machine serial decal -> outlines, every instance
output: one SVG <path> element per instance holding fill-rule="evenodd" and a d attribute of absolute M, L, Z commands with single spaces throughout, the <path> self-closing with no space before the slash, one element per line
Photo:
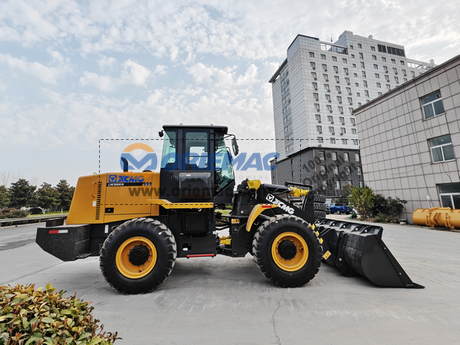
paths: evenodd
<path fill-rule="evenodd" d="M 294 209 L 277 199 L 271 194 L 267 194 L 266 199 L 268 201 L 278 206 L 283 210 L 292 215 L 294 214 Z"/>

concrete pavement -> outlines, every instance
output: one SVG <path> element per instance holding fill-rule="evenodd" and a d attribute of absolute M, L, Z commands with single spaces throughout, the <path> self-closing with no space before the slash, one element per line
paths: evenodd
<path fill-rule="evenodd" d="M 97 257 L 64 263 L 44 252 L 34 243 L 28 242 L 10 249 L 0 249 L 1 284 L 34 283 L 38 286 L 44 286 L 49 282 L 58 290 L 65 289 L 69 295 L 77 291 L 77 296 L 93 303 L 95 316 L 104 324 L 107 331 L 118 331 L 123 340 L 118 340 L 115 344 L 360 344 L 430 344 L 457 343 L 460 338 L 460 268 L 459 263 L 460 233 L 433 230 L 412 226 L 384 225 L 383 240 L 414 282 L 426 286 L 424 290 L 379 288 L 360 277 L 348 278 L 343 276 L 334 268 L 324 264 L 315 278 L 303 288 L 283 289 L 271 284 L 258 270 L 251 256 L 235 259 L 220 256 L 215 258 L 178 259 L 172 274 L 158 290 L 150 294 L 129 296 L 121 295 L 109 288 L 100 274 Z M 6 235 L 0 228 L 0 243 L 5 244 L 5 235 L 14 243 L 11 232 Z M 27 229 L 34 236 L 35 226 Z M 22 241 L 26 236 L 27 230 L 22 230 Z"/>

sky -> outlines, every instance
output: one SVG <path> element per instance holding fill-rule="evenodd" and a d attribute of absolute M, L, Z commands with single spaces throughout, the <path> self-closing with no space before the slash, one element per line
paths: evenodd
<path fill-rule="evenodd" d="M 402 1 L 373 0 L 285 1 L 222 0 L 194 1 L 135 1 L 131 0 L 91 1 L 54 0 L 40 1 L 0 0 L 0 185 L 10 183 L 21 177 L 36 185 L 46 182 L 55 185 L 63 178 L 75 186 L 79 176 L 102 172 L 120 171 L 119 156 L 125 147 L 139 139 L 147 139 L 156 152 L 162 151 L 158 134 L 163 124 L 225 125 L 238 137 L 241 152 L 259 152 L 263 155 L 275 151 L 271 85 L 268 81 L 286 57 L 286 50 L 297 34 L 313 36 L 325 41 L 334 41 L 347 29 L 355 34 L 404 45 L 407 57 L 427 62 L 432 58 L 437 65 L 459 54 L 460 40 L 459 6 L 455 1 L 408 0 Z M 246 170 L 244 178 L 269 178 L 269 174 Z M 126 139 L 117 142 L 108 139 Z"/>

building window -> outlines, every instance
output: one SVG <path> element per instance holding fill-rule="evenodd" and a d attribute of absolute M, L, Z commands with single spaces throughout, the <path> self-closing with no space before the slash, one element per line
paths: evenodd
<path fill-rule="evenodd" d="M 348 139 L 342 139 L 342 143 L 343 145 L 347 145 L 348 143 Z"/>
<path fill-rule="evenodd" d="M 348 68 L 343 67 L 345 68 L 343 68 L 345 74 L 348 75 L 349 73 Z"/>
<path fill-rule="evenodd" d="M 323 137 L 317 137 L 317 141 L 319 144 L 323 143 L 324 140 Z"/>
<path fill-rule="evenodd" d="M 375 73 L 375 78 L 379 79 L 380 77 L 381 76 L 377 73 Z"/>
<path fill-rule="evenodd" d="M 352 139 L 353 146 L 354 145 L 359 145 L 359 140 L 357 139 Z"/>
<path fill-rule="evenodd" d="M 336 144 L 336 139 L 334 138 L 330 138 L 330 143 L 332 144 Z"/>
<path fill-rule="evenodd" d="M 407 82 L 408 81 L 407 78 L 403 78 L 403 82 Z"/>
<path fill-rule="evenodd" d="M 441 207 L 449 207 L 452 209 L 460 209 L 460 183 L 451 183 L 449 184 L 441 184 L 437 185 L 441 202 Z"/>
<path fill-rule="evenodd" d="M 360 52 L 359 54 L 359 58 L 362 59 L 363 59 L 363 53 Z"/>
<path fill-rule="evenodd" d="M 382 61 L 384 62 L 388 61 L 386 59 L 386 57 L 382 57 Z"/>
<path fill-rule="evenodd" d="M 405 64 L 406 63 L 402 60 L 401 59 L 400 63 L 403 67 Z"/>
<path fill-rule="evenodd" d="M 326 94 L 325 96 L 327 101 L 330 102 L 331 102 L 331 98 L 330 94 Z"/>
<path fill-rule="evenodd" d="M 386 86 L 387 90 L 391 90 L 391 85 L 390 84 L 386 84 Z"/>
<path fill-rule="evenodd" d="M 388 67 L 387 66 L 383 66 L 384 72 L 387 73 L 388 73 Z"/>
<path fill-rule="evenodd" d="M 330 126 L 329 128 L 329 132 L 333 135 L 335 135 L 335 132 L 334 127 Z"/>
<path fill-rule="evenodd" d="M 338 106 L 338 109 L 341 114 L 343 114 L 344 110 L 343 112 L 343 106 Z"/>
<path fill-rule="evenodd" d="M 328 115 L 327 117 L 328 121 L 332 124 L 334 123 L 333 118 L 333 116 L 332 115 Z"/>
<path fill-rule="evenodd" d="M 337 189 L 341 189 L 340 182 L 341 181 L 336 180 L 335 183 L 335 188 Z"/>
<path fill-rule="evenodd" d="M 360 188 L 364 188 L 365 185 L 363 181 L 359 181 L 359 186 Z"/>
<path fill-rule="evenodd" d="M 381 88 L 381 84 L 377 82 L 376 84 L 377 88 Z"/>
<path fill-rule="evenodd" d="M 367 88 L 368 86 L 368 84 L 366 80 L 363 81 L 363 86 Z"/>
<path fill-rule="evenodd" d="M 318 111 L 319 113 L 320 109 L 320 104 L 316 103 L 314 104 L 316 111 Z"/>
<path fill-rule="evenodd" d="M 411 71 L 412 78 L 413 77 L 415 77 L 415 71 Z"/>
<path fill-rule="evenodd" d="M 345 152 L 344 155 L 344 161 L 349 161 L 349 153 Z"/>
<path fill-rule="evenodd" d="M 354 77 L 357 78 L 358 76 L 358 74 L 356 73 L 354 73 Z"/>
<path fill-rule="evenodd" d="M 359 87 L 359 83 L 355 83 L 355 87 Z"/>
<path fill-rule="evenodd" d="M 346 134 L 346 128 L 342 127 L 340 128 L 341 130 L 341 135 Z"/>
<path fill-rule="evenodd" d="M 335 161 L 336 159 L 337 161 L 337 153 L 335 152 L 331 152 L 331 159 Z"/>
<path fill-rule="evenodd" d="M 381 52 L 386 53 L 386 46 L 378 44 L 378 51 Z"/>
<path fill-rule="evenodd" d="M 322 186 L 325 191 L 328 187 L 327 181 L 325 180 L 322 181 Z"/>
<path fill-rule="evenodd" d="M 321 59 L 326 60 L 326 55 L 325 54 L 321 54 Z"/>
<path fill-rule="evenodd" d="M 350 105 L 354 104 L 353 103 L 352 99 L 353 98 L 349 97 L 347 99 Z"/>
<path fill-rule="evenodd" d="M 318 90 L 318 86 L 316 82 L 312 82 L 312 87 L 313 85 L 314 90 Z"/>
<path fill-rule="evenodd" d="M 319 114 L 315 114 L 315 118 L 319 124 L 320 122 L 321 124 L 321 115 Z"/>
<path fill-rule="evenodd" d="M 375 46 L 371 46 L 371 51 L 375 51 Z"/>
<path fill-rule="evenodd" d="M 357 65 L 353 63 L 352 66 L 354 68 L 358 67 L 357 66 Z"/>
<path fill-rule="evenodd" d="M 351 88 L 350 87 L 346 87 L 346 90 L 349 95 L 353 94 L 352 93 Z"/>
<path fill-rule="evenodd" d="M 355 153 L 355 161 L 359 162 L 360 161 L 360 157 L 359 153 Z"/>
<path fill-rule="evenodd" d="M 320 174 L 322 175 L 326 175 L 326 166 L 321 165 L 320 168 Z"/>
<path fill-rule="evenodd" d="M 453 147 L 450 135 L 445 135 L 440 137 L 429 139 L 429 144 L 432 156 L 432 160 L 434 163 L 439 162 L 451 160 L 455 158 L 454 155 Z"/>
<path fill-rule="evenodd" d="M 328 111 L 331 113 L 334 112 L 332 110 L 332 106 L 330 105 L 328 105 L 326 106 Z"/>
<path fill-rule="evenodd" d="M 333 66 L 333 69 L 335 73 L 338 73 L 339 71 L 338 66 Z"/>
<path fill-rule="evenodd" d="M 353 108 L 349 107 L 351 108 L 347 108 L 349 109 L 349 112 L 352 116 L 353 112 Z"/>
<path fill-rule="evenodd" d="M 340 82 L 339 76 L 335 76 L 335 79 L 337 83 L 341 83 Z"/>
<path fill-rule="evenodd" d="M 345 77 L 345 82 L 346 80 L 347 85 L 350 85 L 350 79 L 347 77 Z"/>
<path fill-rule="evenodd" d="M 355 56 L 354 54 L 353 54 L 351 54 L 351 58 L 353 58 L 354 60 Z"/>
<path fill-rule="evenodd" d="M 360 92 L 357 92 L 357 97 L 360 97 Z"/>
<path fill-rule="evenodd" d="M 356 125 L 355 120 L 355 118 L 350 118 L 350 121 L 353 126 L 355 126 Z"/>
<path fill-rule="evenodd" d="M 352 134 L 357 134 L 357 130 L 354 128 L 352 128 Z"/>
<path fill-rule="evenodd" d="M 382 96 L 382 92 L 378 92 L 378 96 Z"/>
<path fill-rule="evenodd" d="M 399 83 L 399 79 L 396 75 L 394 78 L 396 83 L 398 84 Z"/>
<path fill-rule="evenodd" d="M 339 120 L 343 126 L 345 123 L 345 118 L 343 117 L 339 117 Z"/>
<path fill-rule="evenodd" d="M 336 91 L 340 94 L 341 93 L 341 89 L 340 86 L 337 85 L 336 87 Z"/>
<path fill-rule="evenodd" d="M 439 90 L 437 91 L 432 93 L 421 98 L 421 102 L 425 118 L 426 119 L 428 119 L 437 115 L 444 113 L 444 108 L 440 91 Z"/>
<path fill-rule="evenodd" d="M 390 80 L 388 75 L 385 75 L 385 79 L 388 83 Z"/>
<path fill-rule="evenodd" d="M 346 175 L 350 175 L 350 167 L 349 166 L 345 166 L 344 169 L 344 170 L 346 174 Z"/>
<path fill-rule="evenodd" d="M 365 68 L 365 66 L 364 62 L 360 62 L 360 64 L 361 68 Z"/>
<path fill-rule="evenodd" d="M 337 57 L 336 56 L 332 56 L 332 60 L 335 62 L 337 62 Z"/>
<path fill-rule="evenodd" d="M 394 65 L 396 62 L 396 60 L 395 59 L 391 59 L 391 61 Z"/>
<path fill-rule="evenodd" d="M 310 62 L 310 65 L 312 69 L 315 69 L 316 67 L 315 62 Z"/>
<path fill-rule="evenodd" d="M 402 69 L 402 72 L 404 76 L 407 76 L 407 73 L 405 69 Z"/>
<path fill-rule="evenodd" d="M 378 65 L 376 64 L 373 65 L 374 69 L 378 69 Z"/>
<path fill-rule="evenodd" d="M 352 45 L 350 45 L 350 49 L 354 49 L 354 46 Z"/>
<path fill-rule="evenodd" d="M 337 100 L 341 105 L 342 101 L 342 97 L 341 96 L 337 96 Z"/>
<path fill-rule="evenodd" d="M 320 151 L 319 154 L 319 158 L 322 160 L 324 160 L 324 151 Z"/>
<path fill-rule="evenodd" d="M 357 167 L 357 175 L 362 175 L 362 172 L 361 167 Z"/>
<path fill-rule="evenodd" d="M 311 74 L 314 80 L 317 80 L 317 76 L 316 72 L 311 72 Z"/>
<path fill-rule="evenodd" d="M 319 99 L 319 94 L 317 93 L 313 93 L 314 98 L 317 102 Z"/>
<path fill-rule="evenodd" d="M 369 91 L 367 90 L 363 91 L 365 92 L 365 96 L 368 97 L 369 97 Z"/>
<path fill-rule="evenodd" d="M 313 58 L 314 58 L 315 54 L 314 56 L 314 52 L 309 52 L 309 56 Z"/>
<path fill-rule="evenodd" d="M 347 59 L 346 58 L 342 58 L 343 63 L 347 64 Z"/>
<path fill-rule="evenodd" d="M 328 84 L 324 84 L 324 87 L 326 92 L 330 92 L 330 89 Z"/>
<path fill-rule="evenodd" d="M 322 64 L 322 67 L 325 72 L 327 72 L 327 65 L 326 64 Z"/>
<path fill-rule="evenodd" d="M 398 74 L 398 72 L 397 68 L 393 67 L 393 72 L 396 74 Z"/>
<path fill-rule="evenodd" d="M 362 47 L 361 43 L 358 43 L 358 48 L 362 48 Z"/>

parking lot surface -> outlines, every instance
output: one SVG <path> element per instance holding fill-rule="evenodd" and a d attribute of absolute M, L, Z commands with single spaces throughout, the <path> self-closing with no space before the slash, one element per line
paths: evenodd
<path fill-rule="evenodd" d="M 58 290 L 66 290 L 68 295 L 77 292 L 77 296 L 93 303 L 95 317 L 101 320 L 107 331 L 118 332 L 121 339 L 114 344 L 358 344 L 431 344 L 458 343 L 460 336 L 460 233 L 403 225 L 384 225 L 383 240 L 413 281 L 426 287 L 425 289 L 397 289 L 376 287 L 362 277 L 344 277 L 333 267 L 323 264 L 317 276 L 304 287 L 285 289 L 274 286 L 260 273 L 250 255 L 236 259 L 220 256 L 214 258 L 178 259 L 171 275 L 155 292 L 142 295 L 122 295 L 109 288 L 100 273 L 98 257 L 65 263 L 44 252 L 33 242 L 36 225 L 13 228 L 0 229 L 0 261 L 1 269 L 0 284 L 34 284 L 38 287 L 50 283 Z M 330 218 L 346 218 L 334 215 Z"/>

